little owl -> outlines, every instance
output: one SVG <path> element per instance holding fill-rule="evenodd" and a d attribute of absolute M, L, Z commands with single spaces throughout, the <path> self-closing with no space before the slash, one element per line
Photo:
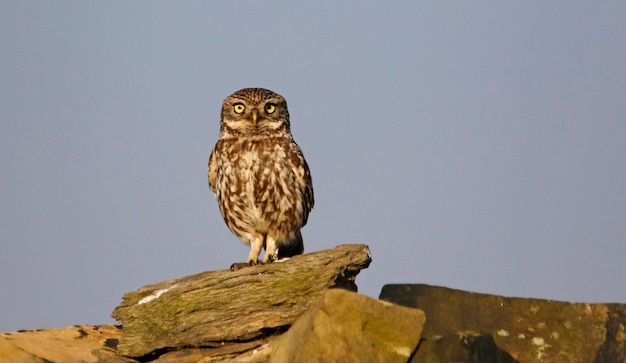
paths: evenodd
<path fill-rule="evenodd" d="M 304 248 L 300 230 L 306 224 L 308 216 L 314 204 L 313 186 L 308 166 L 301 150 L 292 138 L 286 100 L 278 94 L 262 88 L 247 88 L 235 92 L 224 100 L 222 106 L 219 138 L 210 156 L 208 166 L 208 180 L 210 188 L 215 194 L 222 215 L 229 229 L 243 242 L 250 245 L 250 252 L 246 263 L 234 263 L 231 270 L 259 263 L 259 257 L 262 247 L 266 250 L 262 263 L 268 263 L 280 258 L 303 254 Z"/>

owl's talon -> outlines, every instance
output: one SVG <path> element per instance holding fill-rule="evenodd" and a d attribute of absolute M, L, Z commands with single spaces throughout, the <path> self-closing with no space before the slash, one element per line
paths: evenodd
<path fill-rule="evenodd" d="M 235 271 L 240 269 L 257 265 L 259 263 L 252 260 L 251 260 L 247 262 L 237 262 L 232 264 L 230 268 L 230 271 Z"/>

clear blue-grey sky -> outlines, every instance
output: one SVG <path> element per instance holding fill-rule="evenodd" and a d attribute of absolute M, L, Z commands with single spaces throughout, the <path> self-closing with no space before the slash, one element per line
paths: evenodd
<path fill-rule="evenodd" d="M 626 302 L 626 2 L 529 1 L 369 2 L 146 2 L 19 1 L 0 2 L 0 287 L 0 331 L 114 322 L 109 316 L 124 294 L 147 284 L 208 270 L 223 269 L 246 258 L 249 250 L 226 228 L 206 181 L 207 158 L 218 136 L 220 104 L 231 92 L 244 87 L 267 87 L 288 99 L 294 137 L 303 150 L 313 173 L 316 205 L 303 232 L 307 252 L 347 243 L 369 244 L 374 263 L 356 279 L 362 293 L 376 298 L 386 283 L 425 283 L 502 295 L 593 302 Z"/>

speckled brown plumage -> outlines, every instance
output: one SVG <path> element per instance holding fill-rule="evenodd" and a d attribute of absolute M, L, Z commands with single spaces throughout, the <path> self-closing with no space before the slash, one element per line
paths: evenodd
<path fill-rule="evenodd" d="M 229 229 L 251 248 L 246 264 L 257 264 L 262 247 L 267 249 L 262 262 L 271 262 L 276 259 L 301 254 L 304 249 L 300 229 L 306 224 L 308 216 L 314 204 L 312 181 L 308 166 L 301 150 L 294 141 L 290 131 L 289 115 L 285 98 L 271 91 L 259 88 L 247 88 L 236 92 L 224 100 L 221 113 L 220 136 L 210 156 L 208 170 L 209 186 L 216 196 L 221 213 Z"/>

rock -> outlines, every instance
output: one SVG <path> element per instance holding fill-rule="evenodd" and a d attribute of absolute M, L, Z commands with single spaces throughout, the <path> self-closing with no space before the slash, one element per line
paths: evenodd
<path fill-rule="evenodd" d="M 118 356 L 115 347 L 121 335 L 121 328 L 109 325 L 93 326 L 83 325 L 57 329 L 46 329 L 22 331 L 0 334 L 0 362 L 23 363 L 49 363 L 53 362 L 74 363 L 136 363 L 137 361 L 129 358 Z"/>
<path fill-rule="evenodd" d="M 384 285 L 379 299 L 423 310 L 428 318 L 422 333 L 423 342 L 412 361 L 445 362 L 451 361 L 486 362 L 624 362 L 626 334 L 624 330 L 626 323 L 626 306 L 621 304 L 597 304 L 571 303 L 537 299 L 514 298 L 468 292 L 419 284 Z"/>
<path fill-rule="evenodd" d="M 386 285 L 378 300 L 331 287 L 355 290 L 355 276 L 372 261 L 366 245 L 344 245 L 333 249 L 293 257 L 289 260 L 232 271 L 213 271 L 154 284 L 125 295 L 122 303 L 112 314 L 123 323 L 123 327 L 78 325 L 59 329 L 45 329 L 0 333 L 0 363 L 179 363 L 329 361 L 364 362 L 372 361 L 397 362 L 515 363 L 524 362 L 626 362 L 626 304 L 586 304 L 506 297 L 475 293 L 425 285 Z"/>
<path fill-rule="evenodd" d="M 323 297 L 319 303 L 298 319 L 292 327 L 281 337 L 272 354 L 271 363 L 303 362 L 407 362 L 418 346 L 421 332 L 425 319 L 424 313 L 420 310 L 407 308 L 343 290 L 329 290 Z"/>
<path fill-rule="evenodd" d="M 436 363 L 459 362 L 484 363 L 519 363 L 516 359 L 496 345 L 492 335 L 486 333 L 482 334 L 478 334 L 470 332 L 464 332 L 458 335 L 434 336 L 429 338 L 423 339 L 418 350 L 410 362 L 423 362 Z"/>
<path fill-rule="evenodd" d="M 124 295 L 122 304 L 115 309 L 112 316 L 123 324 L 123 332 L 117 348 L 122 355 L 149 359 L 155 355 L 161 355 L 169 351 L 189 348 L 242 349 L 242 342 L 249 351 L 257 351 L 273 337 L 286 331 L 297 318 L 322 296 L 325 291 L 334 286 L 353 288 L 355 276 L 371 262 L 369 248 L 364 245 L 343 245 L 332 249 L 293 257 L 287 261 L 255 266 L 234 271 L 225 270 L 208 272 L 150 285 Z"/>
<path fill-rule="evenodd" d="M 149 361 L 152 363 L 213 363 L 219 362 L 238 363 L 260 363 L 269 362 L 271 352 L 273 343 L 276 339 L 275 337 L 263 341 L 261 345 L 259 341 L 237 344 L 232 344 L 217 348 L 190 348 L 168 352 L 160 356 L 155 360 Z"/>
<path fill-rule="evenodd" d="M 5 338 L 0 336 L 0 362 L 32 363 L 46 363 L 43 359 L 36 356 L 26 351 L 15 345 Z"/>

